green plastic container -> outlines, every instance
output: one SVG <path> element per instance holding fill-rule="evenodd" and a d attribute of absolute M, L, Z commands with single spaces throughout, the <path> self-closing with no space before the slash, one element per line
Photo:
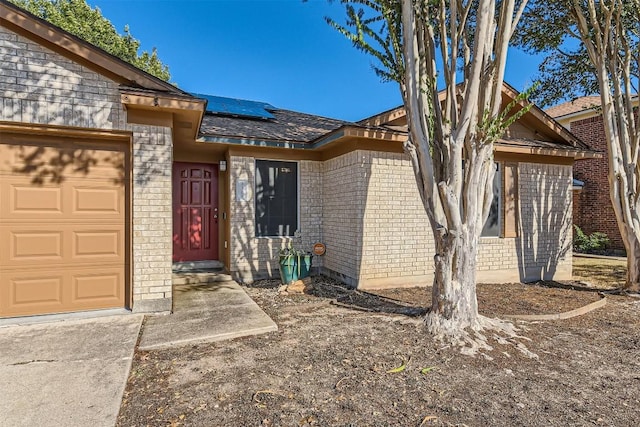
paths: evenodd
<path fill-rule="evenodd" d="M 309 276 L 312 265 L 312 261 L 313 255 L 309 253 L 304 255 L 284 256 L 280 256 L 279 262 L 280 266 L 280 273 L 282 284 L 288 284 L 298 280 Z"/>
<path fill-rule="evenodd" d="M 279 260 L 280 268 L 280 274 L 282 283 L 286 285 L 298 280 L 299 276 L 298 275 L 297 260 L 297 256 L 280 256 L 280 262 Z"/>
<path fill-rule="evenodd" d="M 308 277 L 310 274 L 311 267 L 312 265 L 312 261 L 313 255 L 309 254 L 305 254 L 305 255 L 298 257 L 298 262 L 300 262 L 300 265 L 298 269 L 299 273 L 299 278 L 302 279 Z"/>

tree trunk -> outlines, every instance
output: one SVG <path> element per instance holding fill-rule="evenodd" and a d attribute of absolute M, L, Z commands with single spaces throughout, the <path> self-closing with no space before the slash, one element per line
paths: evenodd
<path fill-rule="evenodd" d="M 631 227 L 624 227 L 628 229 L 626 236 L 622 237 L 625 244 L 627 255 L 627 273 L 626 282 L 624 286 L 625 290 L 633 292 L 640 292 L 640 242 L 639 237 Z"/>
<path fill-rule="evenodd" d="M 434 232 L 436 243 L 437 253 L 434 258 L 435 264 L 435 273 L 432 296 L 432 307 L 426 319 L 426 323 L 429 331 L 437 335 L 446 334 L 454 334 L 468 327 L 476 330 L 479 325 L 479 318 L 476 291 L 476 260 L 478 240 L 473 233 L 467 231 L 457 235 Z"/>

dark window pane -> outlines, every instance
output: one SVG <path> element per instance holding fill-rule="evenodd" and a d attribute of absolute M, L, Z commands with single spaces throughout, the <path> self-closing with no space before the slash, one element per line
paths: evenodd
<path fill-rule="evenodd" d="M 256 236 L 260 237 L 269 236 L 293 236 L 297 229 L 298 219 L 298 195 L 297 162 L 284 162 L 261 160 L 256 160 L 255 196 L 256 200 Z"/>
<path fill-rule="evenodd" d="M 500 237 L 500 221 L 501 199 L 501 192 L 502 184 L 501 173 L 498 162 L 496 164 L 496 170 L 493 183 L 493 200 L 490 209 L 489 215 L 482 231 L 481 235 L 485 237 Z"/>

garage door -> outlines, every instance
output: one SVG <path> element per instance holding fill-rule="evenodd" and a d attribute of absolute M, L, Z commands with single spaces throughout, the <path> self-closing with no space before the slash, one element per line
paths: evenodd
<path fill-rule="evenodd" d="M 121 307 L 125 307 L 126 255 L 126 205 L 128 182 L 127 145 L 119 142 L 93 142 L 62 140 L 33 141 L 33 137 L 5 135 L 0 140 L 0 317 L 55 313 Z"/>

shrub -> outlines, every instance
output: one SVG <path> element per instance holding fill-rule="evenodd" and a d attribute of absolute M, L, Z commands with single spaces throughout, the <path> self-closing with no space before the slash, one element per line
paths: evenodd
<path fill-rule="evenodd" d="M 595 232 L 587 236 L 577 225 L 574 225 L 575 231 L 573 242 L 573 247 L 576 252 L 589 253 L 600 252 L 606 250 L 610 243 L 608 236 L 604 233 L 600 232 Z"/>

